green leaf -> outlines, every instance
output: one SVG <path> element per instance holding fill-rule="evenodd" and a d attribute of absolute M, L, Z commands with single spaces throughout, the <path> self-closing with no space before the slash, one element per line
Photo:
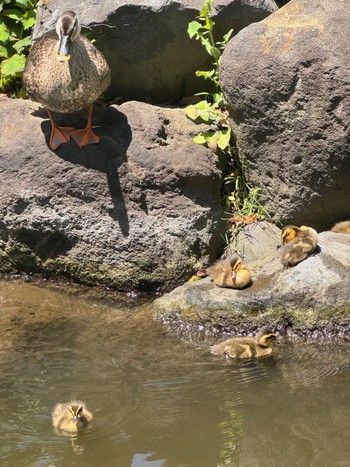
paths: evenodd
<path fill-rule="evenodd" d="M 187 31 L 191 39 L 197 34 L 199 29 L 201 28 L 201 24 L 196 21 L 193 21 L 189 23 Z"/>
<path fill-rule="evenodd" d="M 28 11 L 23 15 L 22 22 L 23 26 L 25 30 L 30 28 L 35 24 L 36 20 L 36 13 L 33 11 Z"/>
<path fill-rule="evenodd" d="M 15 9 L 7 9 L 2 12 L 2 15 L 18 21 L 22 18 L 23 13 L 21 10 Z"/>
<path fill-rule="evenodd" d="M 200 144 L 206 144 L 206 140 L 204 136 L 200 133 L 194 137 L 193 140 L 195 143 Z"/>
<path fill-rule="evenodd" d="M 3 57 L 7 58 L 8 56 L 8 51 L 5 46 L 0 45 L 0 57 Z"/>
<path fill-rule="evenodd" d="M 233 33 L 233 29 L 230 29 L 223 37 L 224 41 L 223 41 L 225 44 L 226 45 L 230 39 Z"/>
<path fill-rule="evenodd" d="M 6 76 L 15 76 L 16 74 L 24 69 L 26 58 L 24 55 L 16 54 L 11 57 L 7 59 L 2 61 L 0 69 L 2 74 Z"/>
<path fill-rule="evenodd" d="M 26 37 L 16 42 L 13 46 L 17 51 L 17 52 L 21 52 L 24 49 L 30 45 L 31 41 L 31 40 L 29 36 Z"/>
<path fill-rule="evenodd" d="M 8 41 L 10 35 L 9 31 L 7 27 L 2 21 L 0 18 L 0 42 L 4 43 Z"/>
<path fill-rule="evenodd" d="M 23 27 L 21 23 L 20 22 L 16 22 L 18 23 L 12 25 L 10 31 L 10 39 L 11 41 L 15 41 L 20 40 L 23 32 Z"/>
<path fill-rule="evenodd" d="M 225 150 L 229 145 L 230 140 L 231 136 L 231 129 L 229 128 L 224 128 L 226 129 L 222 129 L 216 133 L 218 133 L 217 145 L 221 150 Z"/>
<path fill-rule="evenodd" d="M 31 0 L 15 0 L 15 4 L 20 7 L 24 10 L 26 10 L 33 7 Z"/>

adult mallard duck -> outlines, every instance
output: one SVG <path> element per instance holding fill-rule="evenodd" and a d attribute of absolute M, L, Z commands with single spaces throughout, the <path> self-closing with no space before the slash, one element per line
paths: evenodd
<path fill-rule="evenodd" d="M 293 266 L 304 260 L 313 253 L 317 245 L 318 239 L 318 234 L 313 228 L 305 226 L 298 227 L 293 225 L 289 225 L 284 228 L 281 235 L 283 244 L 281 254 L 282 263 L 286 266 Z"/>
<path fill-rule="evenodd" d="M 269 329 L 263 329 L 253 338 L 247 337 L 227 339 L 221 343 L 215 345 L 210 348 L 211 354 L 216 355 L 223 356 L 227 358 L 252 358 L 265 356 L 271 354 L 272 350 L 271 346 L 276 339 L 276 335 Z"/>
<path fill-rule="evenodd" d="M 85 403 L 81 401 L 74 400 L 67 403 L 58 403 L 54 408 L 52 414 L 52 421 L 53 425 L 56 429 L 68 432 L 77 432 L 80 428 L 84 427 L 90 423 L 93 417 L 91 413 L 87 408 Z"/>
<path fill-rule="evenodd" d="M 34 42 L 26 62 L 23 79 L 28 94 L 31 99 L 44 105 L 48 112 L 52 127 L 50 142 L 51 149 L 55 150 L 63 143 L 68 142 L 71 136 L 80 147 L 93 143 L 98 143 L 100 139 L 93 131 L 91 122 L 93 109 L 93 102 L 109 87 L 111 76 L 110 69 L 104 57 L 93 45 L 89 40 L 80 35 L 81 26 L 77 17 L 73 11 L 64 11 L 56 23 L 56 29 L 44 34 Z M 77 129 L 70 127 L 58 127 L 51 112 L 72 113 L 80 110 L 86 107 L 88 108 L 88 121 L 85 129 Z"/>

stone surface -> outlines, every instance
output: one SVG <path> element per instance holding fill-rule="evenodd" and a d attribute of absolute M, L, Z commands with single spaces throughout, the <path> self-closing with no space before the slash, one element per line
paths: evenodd
<path fill-rule="evenodd" d="M 113 97 L 122 96 L 128 100 L 135 99 L 150 102 L 170 103 L 184 96 L 190 96 L 206 87 L 204 79 L 195 77 L 195 71 L 204 67 L 211 67 L 211 59 L 201 44 L 195 40 L 190 40 L 187 31 L 189 22 L 195 20 L 204 4 L 204 0 L 131 0 L 101 1 L 89 0 L 50 0 L 50 2 L 40 2 L 38 10 L 38 18 L 34 33 L 34 37 L 44 30 L 53 28 L 60 12 L 74 8 L 86 28 L 83 32 L 89 32 L 89 38 L 96 38 L 96 45 L 106 57 L 112 72 L 112 84 L 108 94 Z M 220 40 L 232 28 L 237 32 L 252 22 L 259 21 L 278 9 L 273 0 L 216 0 L 213 18 L 216 24 L 215 28 L 216 40 Z"/>
<path fill-rule="evenodd" d="M 51 127 L 45 111 L 39 110 L 37 104 L 28 101 L 0 98 L 0 171 L 1 175 L 0 196 L 0 271 L 38 272 L 51 277 L 68 277 L 80 283 L 109 286 L 119 290 L 142 289 L 146 291 L 172 287 L 182 282 L 200 263 L 214 260 L 222 243 L 222 232 L 226 229 L 220 195 L 221 172 L 216 159 L 209 150 L 194 143 L 192 139 L 198 130 L 197 126 L 187 119 L 182 109 L 151 106 L 145 103 L 129 102 L 119 107 L 94 108 L 93 122 L 102 141 L 97 145 L 90 145 L 80 150 L 73 141 L 63 145 L 54 153 L 47 147 Z M 83 113 L 57 116 L 57 122 L 83 128 L 87 116 Z"/>
<path fill-rule="evenodd" d="M 262 238 L 261 243 L 257 241 L 251 252 L 244 260 L 253 273 L 253 286 L 240 290 L 219 288 L 208 278 L 193 282 L 188 282 L 169 293 L 155 300 L 154 305 L 155 316 L 171 327 L 190 333 L 221 334 L 235 334 L 258 329 L 263 325 L 276 326 L 280 328 L 291 327 L 297 331 L 328 330 L 350 334 L 350 235 L 325 232 L 319 233 L 319 243 L 315 254 L 292 268 L 283 268 L 276 246 L 280 243 L 279 237 L 275 237 L 275 251 L 271 250 L 269 254 L 262 259 L 256 259 L 258 251 L 265 251 L 266 227 L 248 226 L 247 244 L 252 242 L 248 237 Z M 264 232 L 252 234 L 260 229 Z"/>
<path fill-rule="evenodd" d="M 350 217 L 350 65 L 350 10 L 347 0 L 332 2 L 325 0 L 291 0 L 288 4 L 261 22 L 248 26 L 231 40 L 223 54 L 220 73 L 221 84 L 230 108 L 240 153 L 246 163 L 246 177 L 257 185 L 264 188 L 270 196 L 268 207 L 278 225 L 290 223 L 298 225 L 307 224 L 319 230 L 328 229 L 336 222 Z"/>

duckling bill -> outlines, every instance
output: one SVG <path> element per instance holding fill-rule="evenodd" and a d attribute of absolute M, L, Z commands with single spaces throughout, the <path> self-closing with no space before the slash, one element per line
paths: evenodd
<path fill-rule="evenodd" d="M 233 288 L 237 289 L 241 289 L 245 287 L 250 283 L 252 278 L 251 271 L 244 265 L 239 257 L 236 255 L 228 259 L 222 259 L 215 262 L 212 266 L 208 268 L 208 274 L 215 284 L 220 287 Z"/>
<path fill-rule="evenodd" d="M 81 401 L 74 400 L 67 403 L 58 403 L 54 408 L 52 414 L 52 421 L 53 425 L 56 429 L 61 430 L 67 432 L 76 432 L 80 429 L 88 425 L 91 421 L 93 417 L 92 413 L 88 410 L 85 403 Z"/>
<path fill-rule="evenodd" d="M 27 58 L 23 78 L 24 84 L 28 94 L 31 99 L 43 105 L 47 110 L 52 126 L 50 141 L 50 146 L 54 151 L 63 143 L 68 142 L 71 136 L 81 148 L 87 144 L 98 143 L 101 139 L 92 131 L 92 122 L 93 102 L 109 87 L 111 79 L 110 69 L 102 53 L 98 51 L 90 41 L 80 34 L 81 28 L 78 18 L 74 11 L 64 11 L 57 22 L 56 29 L 43 34 L 39 39 L 35 41 Z M 86 129 L 76 129 L 72 127 L 62 127 L 57 125 L 51 112 L 70 113 L 76 112 L 87 107 L 88 109 L 88 119 Z"/>
<path fill-rule="evenodd" d="M 282 239 L 283 245 L 281 251 L 281 257 L 282 263 L 286 266 L 293 266 L 304 260 L 313 253 L 317 245 L 318 239 L 318 234 L 313 228 L 305 226 L 298 227 L 293 225 L 288 225 L 282 231 Z"/>
<path fill-rule="evenodd" d="M 266 356 L 272 353 L 272 345 L 276 339 L 276 334 L 269 329 L 262 329 L 254 338 L 246 337 L 228 339 L 220 343 L 210 347 L 210 352 L 214 355 L 223 356 L 227 358 L 256 358 Z"/>

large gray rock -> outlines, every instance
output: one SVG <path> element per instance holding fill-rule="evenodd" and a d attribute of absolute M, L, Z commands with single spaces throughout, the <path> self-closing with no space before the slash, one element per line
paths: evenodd
<path fill-rule="evenodd" d="M 119 290 L 141 289 L 148 290 L 175 286 L 183 281 L 197 265 L 215 258 L 222 243 L 222 234 L 225 226 L 220 194 L 221 172 L 216 159 L 209 150 L 194 143 L 192 139 L 198 130 L 197 126 L 189 120 L 181 109 L 156 107 L 145 103 L 129 102 L 119 107 L 96 108 L 92 118 L 102 142 L 80 149 L 72 142 L 63 145 L 54 153 L 47 146 L 51 127 L 45 112 L 37 110 L 37 105 L 28 101 L 0 98 L 0 171 L 1 175 L 0 196 L 0 271 L 15 270 L 43 273 L 52 277 L 68 277 L 83 283 L 109 286 Z M 84 127 L 86 114 L 61 115 L 60 122 L 73 126 Z"/>
<path fill-rule="evenodd" d="M 195 71 L 204 67 L 212 67 L 210 58 L 202 45 L 195 40 L 190 40 L 187 31 L 188 24 L 197 17 L 205 0 L 116 0 L 112 2 L 105 0 L 78 0 L 73 2 L 69 0 L 52 0 L 48 2 L 40 2 L 34 38 L 45 29 L 52 29 L 60 12 L 73 8 L 79 15 L 84 26 L 91 29 L 83 32 L 90 32 L 90 37 L 96 39 L 96 45 L 106 57 L 112 72 L 112 85 L 108 92 L 111 97 L 122 96 L 127 99 L 134 99 L 151 102 L 171 103 L 183 96 L 188 96 L 202 90 L 207 84 L 203 79 L 195 77 Z M 217 0 L 213 14 L 216 24 L 215 29 L 216 39 L 220 40 L 233 27 L 235 33 L 251 23 L 263 19 L 278 8 L 273 0 Z"/>
<path fill-rule="evenodd" d="M 230 108 L 240 153 L 245 161 L 247 178 L 265 189 L 271 197 L 267 205 L 274 218 L 280 225 L 290 223 L 311 225 L 318 230 L 328 229 L 336 222 L 350 217 L 350 91 L 350 9 L 348 0 L 331 1 L 327 0 L 292 0 L 287 5 L 259 23 L 250 25 L 230 41 L 222 57 L 220 73 L 221 84 Z"/>
<path fill-rule="evenodd" d="M 291 268 L 283 268 L 277 247 L 280 243 L 280 238 L 275 227 L 267 228 L 265 224 L 247 227 L 246 254 L 244 261 L 253 272 L 253 285 L 243 290 L 237 290 L 217 287 L 209 278 L 184 284 L 171 292 L 155 300 L 153 305 L 155 316 L 171 327 L 192 334 L 198 332 L 208 334 L 237 334 L 258 329 L 263 325 L 276 326 L 282 330 L 286 327 L 292 327 L 295 332 L 315 331 L 322 332 L 350 333 L 350 235 L 322 232 L 319 236 L 319 243 L 315 253 L 306 260 Z M 242 247 L 242 238 L 236 247 Z M 265 255 L 265 244 L 269 253 Z"/>

